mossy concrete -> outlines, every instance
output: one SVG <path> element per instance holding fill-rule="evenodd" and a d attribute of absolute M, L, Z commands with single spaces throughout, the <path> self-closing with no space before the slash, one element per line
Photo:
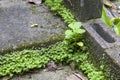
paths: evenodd
<path fill-rule="evenodd" d="M 86 31 L 85 35 L 86 43 L 89 47 L 89 49 L 91 53 L 89 57 L 90 57 L 90 59 L 98 69 L 102 69 L 99 67 L 102 65 L 104 66 L 102 70 L 103 70 L 105 75 L 107 78 L 107 80 L 120 80 L 120 37 L 118 37 L 112 29 L 111 29 L 106 25 L 100 19 L 96 20 L 96 18 L 100 18 L 102 14 L 102 4 L 103 6 L 102 0 L 75 0 L 77 1 L 71 0 L 64 0 L 65 5 L 66 5 L 75 16 L 77 20 L 83 21 L 83 27 Z M 108 15 L 111 18 L 116 17 L 114 16 L 119 15 L 114 12 L 107 10 L 106 10 Z M 92 20 L 89 20 L 90 19 Z"/>
<path fill-rule="evenodd" d="M 104 23 L 99 19 L 95 20 L 91 20 L 83 24 L 83 26 L 86 30 L 85 38 L 86 36 L 86 42 L 89 47 L 89 49 L 91 53 L 89 57 L 90 57 L 90 59 L 94 64 L 96 66 L 100 69 L 101 69 L 100 66 L 102 65 L 104 66 L 102 70 L 104 71 L 104 73 L 108 80 L 120 80 L 120 37 L 117 36 L 113 30 L 112 30 Z"/>
<path fill-rule="evenodd" d="M 48 44 L 57 42 L 58 41 L 63 39 L 64 32 L 66 28 L 66 26 L 64 22 L 63 22 L 59 16 L 54 16 L 52 12 L 51 13 L 49 9 L 47 6 L 46 7 L 44 3 L 38 6 L 39 5 L 30 4 L 26 1 L 28 0 L 0 0 L 0 53 L 9 52 L 13 50 L 21 49 L 20 50 L 27 48 L 32 48 L 37 45 L 38 46 L 43 46 L 44 44 L 41 45 L 41 43 L 48 43 Z M 38 24 L 38 26 L 32 28 L 31 25 L 34 24 Z"/>
<path fill-rule="evenodd" d="M 102 14 L 102 7 L 103 3 L 102 0 L 75 0 L 77 1 L 73 0 L 63 0 L 65 5 L 66 5 L 66 8 L 67 6 L 70 10 L 72 14 L 73 13 L 75 16 L 75 18 L 81 21 L 86 21 L 90 19 L 93 19 L 100 18 Z"/>

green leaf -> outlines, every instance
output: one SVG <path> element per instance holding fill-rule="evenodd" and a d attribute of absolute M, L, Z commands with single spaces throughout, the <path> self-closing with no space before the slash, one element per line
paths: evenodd
<path fill-rule="evenodd" d="M 120 36 L 120 21 L 118 24 L 114 26 L 114 30 L 116 33 L 116 34 Z"/>
<path fill-rule="evenodd" d="M 116 25 L 120 22 L 120 18 L 112 18 L 111 21 L 112 21 L 114 25 Z"/>
<path fill-rule="evenodd" d="M 67 26 L 74 30 L 80 29 L 81 26 L 81 22 L 75 22 L 71 23 Z"/>
<path fill-rule="evenodd" d="M 84 44 L 83 42 L 78 42 L 77 45 L 81 47 L 85 45 Z"/>
<path fill-rule="evenodd" d="M 106 23 L 104 24 L 106 24 L 110 27 L 114 26 L 113 25 L 113 24 L 108 17 L 104 8 L 103 6 L 102 11 L 102 21 Z"/>
<path fill-rule="evenodd" d="M 117 25 L 118 33 L 119 37 L 120 35 L 120 21 Z"/>
<path fill-rule="evenodd" d="M 75 29 L 77 30 L 73 30 L 73 32 L 81 34 L 82 34 L 86 31 L 83 29 Z"/>
<path fill-rule="evenodd" d="M 73 33 L 71 30 L 66 30 L 65 33 L 66 37 L 65 35 L 65 39 L 70 39 L 72 37 Z"/>

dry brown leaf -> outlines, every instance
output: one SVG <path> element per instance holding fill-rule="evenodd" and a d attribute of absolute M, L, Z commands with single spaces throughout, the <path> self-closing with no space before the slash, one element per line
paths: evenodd
<path fill-rule="evenodd" d="M 74 71 L 75 69 L 75 65 L 76 67 L 75 61 L 72 61 L 70 64 L 71 69 Z"/>
<path fill-rule="evenodd" d="M 66 80 L 88 80 L 88 79 L 84 77 L 84 76 L 77 73 L 73 73 L 72 75 L 66 77 Z"/>
<path fill-rule="evenodd" d="M 104 5 L 105 5 L 110 8 L 113 9 L 117 8 L 116 7 L 115 5 L 108 0 L 103 0 Z"/>
<path fill-rule="evenodd" d="M 87 78 L 80 74 L 74 73 L 73 74 L 82 80 L 89 80 Z"/>
<path fill-rule="evenodd" d="M 72 75 L 66 77 L 66 80 L 83 80 L 79 78 L 72 74 Z"/>
<path fill-rule="evenodd" d="M 53 71 L 57 70 L 57 66 L 54 61 L 50 61 L 47 65 L 48 72 L 49 71 Z"/>
<path fill-rule="evenodd" d="M 9 80 L 11 78 L 7 76 L 5 77 L 3 77 L 2 80 Z"/>
<path fill-rule="evenodd" d="M 120 10 L 119 10 L 116 12 L 120 14 Z"/>

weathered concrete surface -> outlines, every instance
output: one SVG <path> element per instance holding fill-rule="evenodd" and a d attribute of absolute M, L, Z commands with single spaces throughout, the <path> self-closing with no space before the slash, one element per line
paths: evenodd
<path fill-rule="evenodd" d="M 66 76 L 67 77 L 69 73 L 70 75 L 72 71 L 71 71 L 70 67 L 64 67 L 64 69 L 62 70 L 58 70 L 54 72 L 53 70 L 53 72 L 47 71 L 46 72 L 42 70 L 37 70 L 37 72 L 29 73 L 19 76 L 21 75 L 18 75 L 9 80 L 66 80 Z"/>
<path fill-rule="evenodd" d="M 76 19 L 83 21 L 85 21 L 91 19 L 100 18 L 102 13 L 102 4 L 103 6 L 102 0 L 75 0 L 77 1 L 73 0 L 64 0 L 65 4 L 71 11 L 74 15 L 75 15 Z"/>
<path fill-rule="evenodd" d="M 43 4 L 39 5 L 41 6 L 37 6 L 30 4 L 28 4 L 26 0 L 0 0 L 0 52 L 4 51 L 6 47 L 6 50 L 16 49 L 23 48 L 21 49 L 25 48 L 30 47 L 30 44 L 33 48 L 33 44 L 35 47 L 35 45 L 39 46 L 41 44 L 37 44 L 42 42 L 49 41 L 51 39 L 53 39 L 52 43 L 54 40 L 59 41 L 57 40 L 61 40 L 61 36 L 64 34 L 65 26 L 64 22 L 58 17 L 53 15 L 54 14 L 50 12 L 48 7 L 47 7 Z M 38 27 L 31 28 L 32 23 L 33 24 L 38 24 Z M 8 47 L 9 46 L 11 47 Z"/>
<path fill-rule="evenodd" d="M 104 72 L 107 77 L 109 77 L 106 79 L 111 80 L 120 80 L 120 37 L 117 36 L 115 32 L 114 32 L 104 23 L 99 19 L 97 20 L 91 20 L 83 24 L 83 26 L 86 30 L 87 31 L 85 35 L 87 44 L 89 47 L 91 52 L 90 56 L 93 58 L 91 58 L 98 68 L 99 67 L 101 66 L 99 65 L 104 65 Z"/>

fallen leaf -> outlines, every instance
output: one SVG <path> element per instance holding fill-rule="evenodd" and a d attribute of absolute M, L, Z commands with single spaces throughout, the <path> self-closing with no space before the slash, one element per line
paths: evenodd
<path fill-rule="evenodd" d="M 44 72 L 49 71 L 47 69 L 43 69 Z"/>
<path fill-rule="evenodd" d="M 117 8 L 116 7 L 115 5 L 108 0 L 103 0 L 104 5 L 105 5 L 110 8 L 113 9 Z"/>
<path fill-rule="evenodd" d="M 31 28 L 38 27 L 38 24 L 33 24 L 32 23 Z"/>
<path fill-rule="evenodd" d="M 57 66 L 54 61 L 50 61 L 47 65 L 48 72 L 49 71 L 56 71 L 57 70 Z"/>
<path fill-rule="evenodd" d="M 66 80 L 89 80 L 82 75 L 77 73 L 75 73 L 71 74 L 71 75 L 66 77 Z"/>
<path fill-rule="evenodd" d="M 2 80 L 9 80 L 11 78 L 8 76 L 4 77 L 3 76 Z"/>
<path fill-rule="evenodd" d="M 82 80 L 80 79 L 74 75 L 73 74 L 71 75 L 66 77 L 66 80 Z"/>
<path fill-rule="evenodd" d="M 89 80 L 82 75 L 82 74 L 73 73 L 73 74 L 82 80 Z"/>
<path fill-rule="evenodd" d="M 83 42 L 78 42 L 77 45 L 81 47 L 85 45 L 84 44 Z"/>
<path fill-rule="evenodd" d="M 70 64 L 70 66 L 73 72 L 75 69 L 75 65 L 76 67 L 75 62 L 76 61 L 72 61 Z"/>

